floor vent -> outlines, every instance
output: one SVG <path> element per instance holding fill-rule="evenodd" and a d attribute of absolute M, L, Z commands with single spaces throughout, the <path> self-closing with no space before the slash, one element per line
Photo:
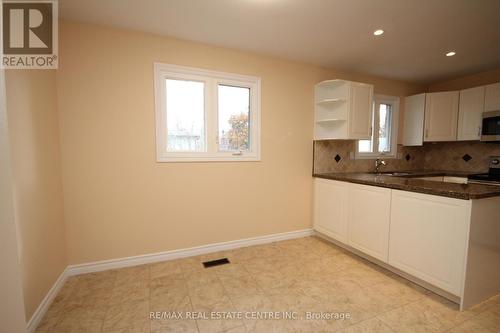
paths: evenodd
<path fill-rule="evenodd" d="M 203 261 L 203 266 L 206 268 L 208 268 L 221 265 L 228 264 L 231 262 L 226 258 L 221 258 L 223 259 L 218 259 L 210 261 L 204 262 Z"/>

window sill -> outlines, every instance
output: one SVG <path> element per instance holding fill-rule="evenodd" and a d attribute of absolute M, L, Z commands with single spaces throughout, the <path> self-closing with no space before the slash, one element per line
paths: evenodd
<path fill-rule="evenodd" d="M 225 155 L 212 155 L 198 156 L 179 154 L 170 154 L 167 156 L 157 156 L 156 161 L 160 163 L 165 163 L 202 162 L 257 162 L 261 161 L 261 156 L 254 154 L 249 154 L 237 155 L 235 156 L 231 154 Z"/>
<path fill-rule="evenodd" d="M 364 154 L 356 153 L 355 156 L 355 160 L 362 159 L 379 159 L 377 158 L 384 159 L 397 159 L 397 156 L 392 154 L 388 155 L 390 154 L 385 155 L 383 154 Z"/>

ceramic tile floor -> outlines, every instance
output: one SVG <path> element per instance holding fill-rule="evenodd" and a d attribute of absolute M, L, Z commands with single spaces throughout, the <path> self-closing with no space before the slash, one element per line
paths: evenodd
<path fill-rule="evenodd" d="M 459 312 L 456 305 L 418 286 L 316 237 L 303 238 L 171 261 L 72 277 L 66 283 L 39 325 L 37 332 L 138 332 L 225 332 L 229 333 L 250 332 L 434 332 L 500 332 L 500 297 L 495 297 L 465 312 Z M 282 315 L 295 315 L 302 319 L 274 320 L 255 320 L 254 316 L 275 313 Z M 201 262 L 227 256 L 232 264 L 204 269 Z M 184 318 L 170 318 L 150 319 L 150 311 L 180 315 Z M 303 319 L 306 312 L 336 317 L 328 319 Z M 217 314 L 232 317 L 218 320 Z M 351 316 L 347 319 L 337 318 L 347 314 Z M 191 318 L 185 318 L 188 313 L 192 314 Z"/>

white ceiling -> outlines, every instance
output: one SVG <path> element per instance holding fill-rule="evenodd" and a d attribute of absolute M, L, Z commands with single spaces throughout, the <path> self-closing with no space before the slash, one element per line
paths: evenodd
<path fill-rule="evenodd" d="M 64 19 L 95 23 L 160 34 L 232 48 L 257 52 L 321 65 L 347 71 L 352 71 L 408 81 L 426 83 L 500 67 L 500 0 L 143 0 L 60 0 L 60 13 Z M 387 32 L 381 37 L 372 36 L 373 31 L 379 28 Z M 458 54 L 453 57 L 444 57 L 447 50 L 455 50 Z"/>

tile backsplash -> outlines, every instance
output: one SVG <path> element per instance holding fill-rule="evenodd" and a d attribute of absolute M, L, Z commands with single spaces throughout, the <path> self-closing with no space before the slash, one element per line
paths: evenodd
<path fill-rule="evenodd" d="M 398 159 L 386 159 L 387 165 L 382 169 L 392 171 L 401 170 L 449 170 L 475 173 L 488 172 L 489 156 L 500 156 L 500 144 L 469 141 L 465 142 L 451 142 L 427 143 L 419 147 L 406 147 L 398 145 Z M 345 172 L 370 172 L 374 170 L 374 159 L 356 159 L 350 158 L 351 153 L 355 151 L 357 140 L 326 140 L 314 142 L 314 173 Z"/>
<path fill-rule="evenodd" d="M 353 140 L 325 140 L 323 141 L 314 141 L 314 173 L 352 172 L 366 172 L 373 171 L 374 167 L 374 159 L 358 159 L 350 158 L 351 153 L 356 150 L 357 141 Z M 408 147 L 398 146 L 398 154 L 403 158 L 399 159 L 386 159 L 387 165 L 382 169 L 391 170 L 412 170 L 423 169 L 425 160 L 421 147 Z"/>
<path fill-rule="evenodd" d="M 425 143 L 424 147 L 425 153 L 425 161 L 424 168 L 431 170 L 452 170 L 478 173 L 487 172 L 489 168 L 489 160 L 490 156 L 500 156 L 500 144 L 496 143 L 487 143 L 481 142 L 470 141 L 466 142 Z"/>

